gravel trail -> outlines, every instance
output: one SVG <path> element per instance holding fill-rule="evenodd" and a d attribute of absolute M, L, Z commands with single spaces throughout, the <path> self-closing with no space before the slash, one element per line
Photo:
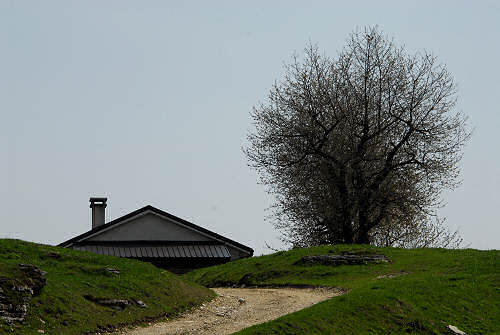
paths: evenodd
<path fill-rule="evenodd" d="M 283 288 L 276 289 L 271 288 L 213 288 L 218 295 L 215 299 L 170 321 L 153 324 L 147 327 L 130 330 L 123 330 L 118 334 L 127 335 L 166 335 L 177 334 L 221 335 L 230 334 L 253 325 L 262 323 L 305 308 L 332 297 L 340 295 L 344 292 L 342 290 L 319 288 L 311 289 Z"/>

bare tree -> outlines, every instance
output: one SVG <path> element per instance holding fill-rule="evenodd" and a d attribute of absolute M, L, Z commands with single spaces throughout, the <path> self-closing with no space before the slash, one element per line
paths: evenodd
<path fill-rule="evenodd" d="M 407 248 L 439 247 L 444 248 L 458 248 L 462 247 L 463 239 L 459 234 L 458 230 L 452 231 L 443 224 L 445 220 L 435 216 L 430 218 L 417 217 L 409 221 L 399 219 L 395 220 L 386 219 L 374 229 L 372 236 L 372 243 L 376 245 L 385 247 L 389 246 Z"/>
<path fill-rule="evenodd" d="M 403 47 L 397 47 L 376 28 L 368 28 L 361 32 L 352 33 L 346 46 L 335 60 L 319 54 L 317 47 L 309 46 L 302 61 L 295 57 L 291 64 L 286 65 L 284 79 L 274 84 L 266 101 L 255 107 L 252 113 L 256 130 L 248 135 L 249 144 L 245 151 L 251 166 L 260 173 L 261 180 L 276 198 L 274 209 L 275 226 L 284 233 L 284 239 L 295 245 L 305 245 L 331 243 L 378 243 L 384 226 L 400 232 L 419 222 L 417 232 L 424 227 L 431 227 L 430 219 L 440 202 L 442 189 L 454 189 L 459 184 L 458 175 L 462 149 L 470 134 L 466 127 L 466 118 L 455 110 L 456 88 L 452 77 L 443 65 L 438 63 L 436 58 L 428 53 L 408 54 Z"/>

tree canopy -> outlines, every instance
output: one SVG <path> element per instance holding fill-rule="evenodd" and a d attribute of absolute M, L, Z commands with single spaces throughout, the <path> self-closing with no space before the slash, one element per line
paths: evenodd
<path fill-rule="evenodd" d="M 436 57 L 426 52 L 411 54 L 402 47 L 396 45 L 376 28 L 369 28 L 351 34 L 345 47 L 335 59 L 320 54 L 317 47 L 309 45 L 302 60 L 296 56 L 285 68 L 284 78 L 273 85 L 267 100 L 254 107 L 252 114 L 255 128 L 248 136 L 249 143 L 245 150 L 250 166 L 258 170 L 262 182 L 276 198 L 274 209 L 275 226 L 284 233 L 285 240 L 297 245 L 309 245 L 329 243 L 383 243 L 394 245 L 410 235 L 403 233 L 410 230 L 413 234 L 439 226 L 440 221 L 433 221 L 436 208 L 441 205 L 441 194 L 444 189 L 453 189 L 459 185 L 459 164 L 463 147 L 470 135 L 466 125 L 466 117 L 455 110 L 456 86 L 451 75 Z"/>

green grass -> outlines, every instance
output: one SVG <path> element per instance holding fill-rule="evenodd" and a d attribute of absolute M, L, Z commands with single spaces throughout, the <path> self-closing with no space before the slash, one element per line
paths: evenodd
<path fill-rule="evenodd" d="M 39 295 L 34 297 L 31 301 L 26 319 L 23 323 L 16 323 L 13 327 L 0 320 L 0 334 L 38 334 L 39 329 L 44 330 L 46 334 L 79 334 L 107 329 L 126 324 L 135 324 L 176 314 L 213 297 L 213 292 L 196 284 L 186 282 L 177 276 L 147 263 L 132 260 L 77 251 L 15 240 L 0 239 L 0 277 L 6 277 L 21 283 L 27 280 L 18 268 L 19 263 L 33 264 L 46 272 L 47 283 Z M 134 305 L 119 311 L 96 304 L 84 298 L 85 294 L 100 298 L 134 299 L 141 300 L 149 307 L 144 308 Z M 107 267 L 118 269 L 120 274 L 112 274 L 102 270 Z M 60 254 L 59 258 L 50 257 L 49 252 Z M 4 292 L 8 292 L 11 287 L 3 287 Z"/>
<path fill-rule="evenodd" d="M 343 245 L 299 249 L 246 259 L 214 267 L 193 271 L 183 277 L 209 287 L 235 285 L 244 281 L 247 285 L 306 285 L 342 287 L 350 290 L 346 295 L 334 298 L 298 312 L 287 315 L 276 320 L 248 328 L 237 333 L 241 335 L 260 334 L 449 334 L 446 329 L 447 324 L 454 325 L 468 334 L 500 334 L 500 251 L 425 249 L 408 250 L 393 248 L 377 248 L 369 246 L 347 246 Z M 325 266 L 311 266 L 294 264 L 304 255 L 335 254 L 344 251 L 358 252 L 363 251 L 382 253 L 393 261 L 388 264 Z M 379 275 L 409 273 L 393 278 L 376 279 Z"/>

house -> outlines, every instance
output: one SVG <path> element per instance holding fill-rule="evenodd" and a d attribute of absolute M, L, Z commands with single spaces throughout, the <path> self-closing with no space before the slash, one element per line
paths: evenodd
<path fill-rule="evenodd" d="M 105 211 L 107 198 L 93 198 L 89 199 L 92 212 L 92 229 L 82 234 L 63 242 L 59 246 L 102 254 L 136 259 L 150 262 L 158 266 L 177 273 L 182 273 L 196 268 L 225 263 L 230 261 L 253 256 L 253 249 L 249 247 L 149 205 L 125 215 L 105 224 Z"/>

